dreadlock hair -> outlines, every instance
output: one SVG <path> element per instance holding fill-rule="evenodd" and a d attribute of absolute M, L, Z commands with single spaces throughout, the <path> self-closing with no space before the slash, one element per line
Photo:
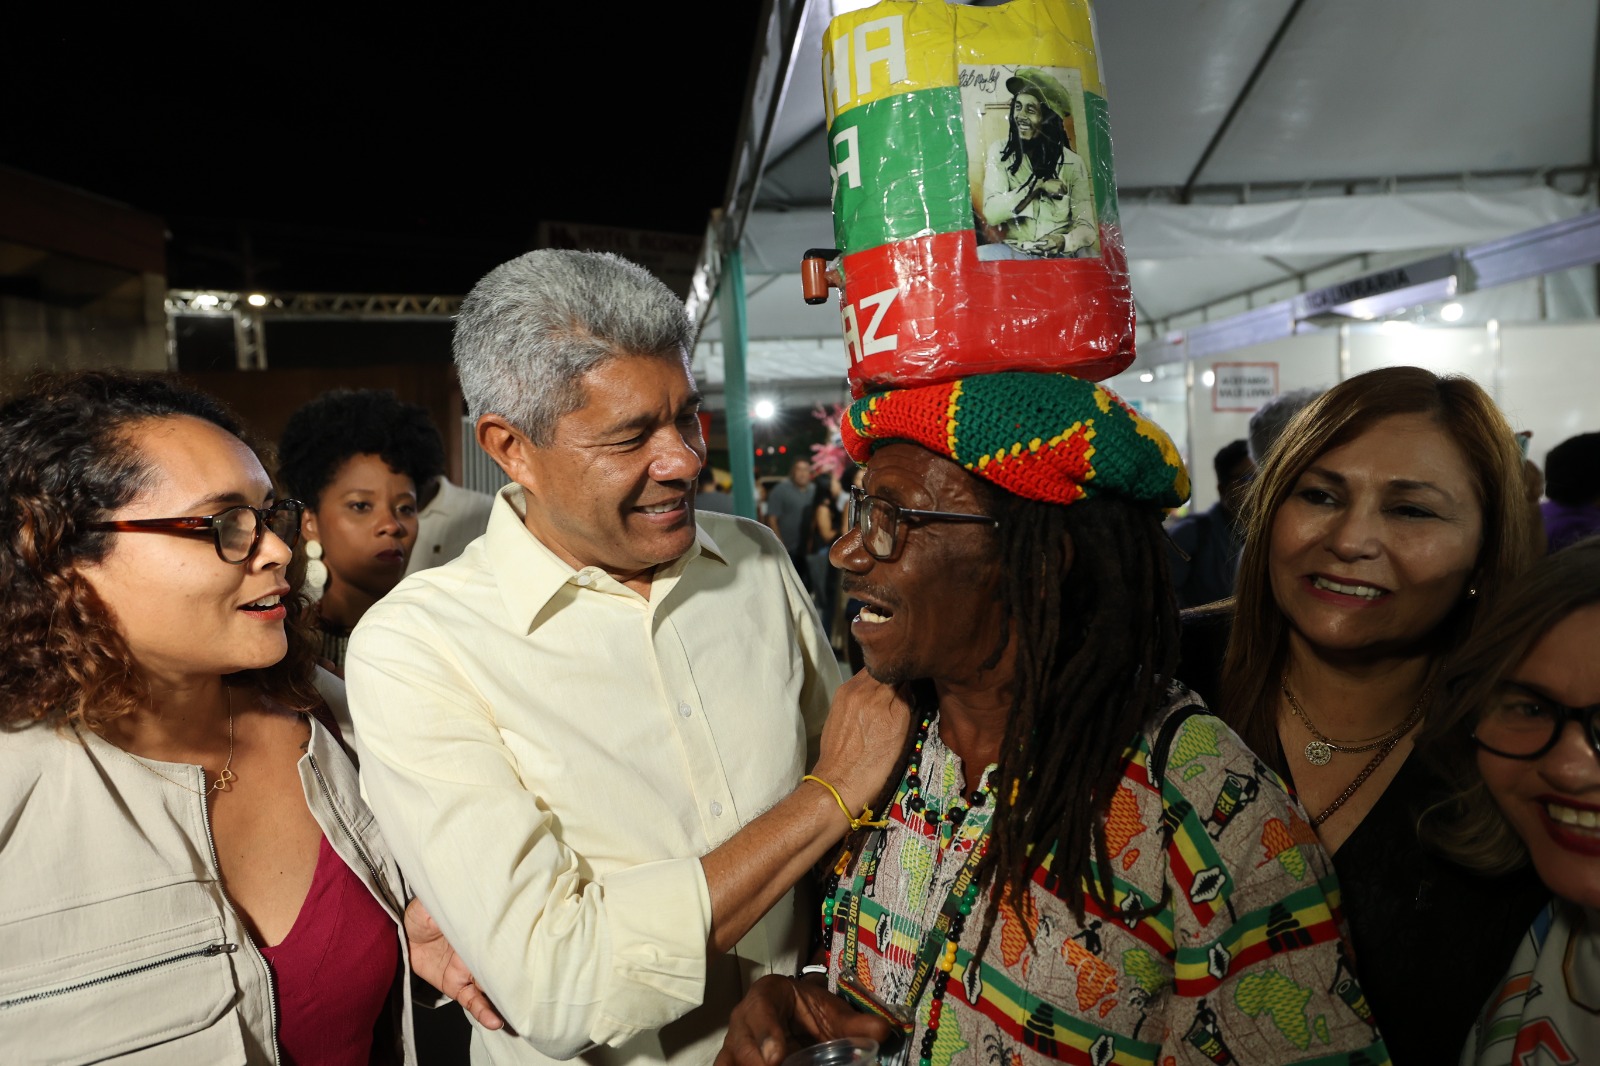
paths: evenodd
<path fill-rule="evenodd" d="M 1011 161 L 1007 171 L 1013 175 L 1017 174 L 1025 157 L 1029 162 L 1032 173 L 1023 191 L 1030 191 L 1041 181 L 1058 177 L 1068 144 L 1068 139 L 1063 118 L 1050 107 L 1036 91 L 1024 89 L 1014 95 L 1008 111 L 1008 139 L 1001 155 L 1001 162 Z M 1019 132 L 1016 120 L 1017 102 L 1024 94 L 1040 101 L 1042 115 L 1037 135 L 1025 142 Z"/>
<path fill-rule="evenodd" d="M 997 783 L 989 849 L 978 871 L 979 883 L 991 892 L 977 954 L 986 947 L 1003 899 L 1021 899 L 1036 869 L 1046 866 L 1043 886 L 1061 897 L 1081 923 L 1088 890 L 1104 905 L 1113 902 L 1112 868 L 1104 824 L 1126 760 L 1141 731 L 1165 708 L 1179 650 L 1179 616 L 1167 569 L 1166 542 L 1157 508 L 1114 497 L 1095 497 L 1066 507 L 1023 498 L 983 484 L 1000 525 L 1002 576 L 998 590 L 1017 646 L 1014 701 L 993 780 Z"/>
<path fill-rule="evenodd" d="M 1116 497 L 1097 497 L 1066 506 L 1033 501 L 979 481 L 986 512 L 999 518 L 1001 576 L 997 590 L 1017 647 L 1013 702 L 997 765 L 989 848 L 977 871 L 978 884 L 991 893 L 976 957 L 986 950 L 1002 901 L 1022 899 L 1036 870 L 1045 867 L 1044 886 L 1061 897 L 1081 923 L 1088 891 L 1104 906 L 1113 902 L 1112 867 L 1104 829 L 1109 807 L 1138 734 L 1165 709 L 1179 651 L 1179 615 L 1167 567 L 1166 538 L 1157 508 Z M 886 810 L 912 752 L 909 736 L 897 771 L 872 809 Z M 841 870 L 861 848 L 867 830 L 848 836 L 834 869 Z M 925 708 L 937 700 L 928 681 L 912 683 L 912 705 Z"/>

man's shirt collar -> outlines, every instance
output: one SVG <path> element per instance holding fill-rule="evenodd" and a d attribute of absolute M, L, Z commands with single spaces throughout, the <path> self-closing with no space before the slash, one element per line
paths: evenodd
<path fill-rule="evenodd" d="M 497 493 L 486 532 L 487 555 L 511 622 L 521 631 L 531 630 L 553 597 L 564 586 L 571 584 L 579 588 L 615 592 L 623 587 L 599 567 L 571 568 L 525 526 L 526 501 L 524 488 L 512 482 Z M 726 557 L 709 533 L 697 523 L 696 543 L 679 558 L 658 566 L 652 580 L 651 601 L 659 602 L 670 592 L 686 569 L 703 559 L 726 566 Z"/>

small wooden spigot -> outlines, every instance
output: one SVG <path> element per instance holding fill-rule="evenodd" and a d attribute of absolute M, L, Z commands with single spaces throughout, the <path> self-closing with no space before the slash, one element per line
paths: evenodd
<path fill-rule="evenodd" d="M 839 250 L 832 248 L 812 248 L 805 251 L 802 260 L 801 271 L 803 298 L 808 305 L 818 305 L 827 302 L 829 288 L 840 286 L 838 276 L 830 267 L 840 254 Z"/>

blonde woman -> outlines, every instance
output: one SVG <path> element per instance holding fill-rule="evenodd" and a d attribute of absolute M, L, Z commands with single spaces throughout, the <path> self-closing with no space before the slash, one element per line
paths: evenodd
<path fill-rule="evenodd" d="M 1363 987 L 1396 1063 L 1433 1062 L 1441 1045 L 1457 1046 L 1544 894 L 1533 878 L 1490 879 L 1427 852 L 1418 843 L 1415 820 L 1446 788 L 1410 751 L 1436 686 L 1439 661 L 1467 637 L 1480 614 L 1528 567 L 1535 538 L 1522 490 L 1522 461 L 1511 431 L 1488 395 L 1470 380 L 1396 366 L 1350 378 L 1314 401 L 1292 421 L 1260 467 L 1247 504 L 1247 531 L 1216 711 L 1266 762 L 1292 782 L 1335 866 Z"/>

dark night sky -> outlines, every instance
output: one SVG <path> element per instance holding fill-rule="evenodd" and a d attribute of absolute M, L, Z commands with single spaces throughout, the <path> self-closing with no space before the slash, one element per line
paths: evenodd
<path fill-rule="evenodd" d="M 168 270 L 172 286 L 320 291 L 463 292 L 491 266 L 530 247 L 539 220 L 588 222 L 698 234 L 723 196 L 745 91 L 758 2 L 717 5 L 715 22 L 676 5 L 605 3 L 549 5 L 452 24 L 464 8 L 379 9 L 359 20 L 269 9 L 258 19 L 153 34 L 150 21 L 81 32 L 68 22 L 12 34 L 0 72 L 0 162 L 162 215 L 171 231 Z"/>

